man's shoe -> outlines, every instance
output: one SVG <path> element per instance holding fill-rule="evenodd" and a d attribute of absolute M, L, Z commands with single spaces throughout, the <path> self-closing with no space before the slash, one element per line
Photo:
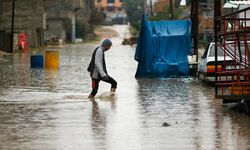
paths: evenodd
<path fill-rule="evenodd" d="M 111 97 L 114 97 L 115 96 L 115 92 L 111 92 Z"/>

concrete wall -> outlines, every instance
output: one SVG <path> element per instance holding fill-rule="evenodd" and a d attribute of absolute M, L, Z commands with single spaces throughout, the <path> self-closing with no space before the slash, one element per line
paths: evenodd
<path fill-rule="evenodd" d="M 75 20 L 77 12 L 83 9 L 85 9 L 85 5 L 86 1 L 84 0 L 56 0 L 50 1 L 52 0 L 46 0 L 45 3 L 47 22 L 47 27 L 45 31 L 45 38 L 48 39 L 54 36 L 65 41 L 72 41 L 72 43 L 75 39 L 75 24 L 76 20 Z"/>
<path fill-rule="evenodd" d="M 53 38 L 57 38 L 66 39 L 66 33 L 65 24 L 63 20 L 47 20 L 47 29 L 45 31 L 45 40 L 48 40 Z M 49 32 L 49 31 L 53 31 L 54 32 Z"/>

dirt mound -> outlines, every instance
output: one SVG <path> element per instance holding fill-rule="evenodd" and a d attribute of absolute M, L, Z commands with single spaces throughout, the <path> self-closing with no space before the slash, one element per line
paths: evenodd
<path fill-rule="evenodd" d="M 98 28 L 95 30 L 95 34 L 99 37 L 101 38 L 99 39 L 109 38 L 113 38 L 118 36 L 119 34 L 115 31 L 111 29 L 107 28 Z"/>

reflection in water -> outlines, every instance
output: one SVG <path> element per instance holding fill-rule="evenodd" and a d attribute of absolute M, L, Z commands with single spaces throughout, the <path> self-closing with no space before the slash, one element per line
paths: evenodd
<path fill-rule="evenodd" d="M 94 133 L 94 137 L 96 138 L 105 137 L 106 133 L 106 118 L 105 114 L 101 113 L 100 112 L 97 102 L 94 100 L 92 100 L 92 117 L 91 124 L 92 122 L 91 126 Z"/>
<path fill-rule="evenodd" d="M 47 105 L 25 104 L 10 104 L 12 103 L 7 104 L 1 103 L 0 105 L 0 109 L 1 121 L 0 128 L 1 134 L 0 139 L 2 144 L 0 144 L 1 149 L 29 149 L 33 147 L 34 143 L 38 149 L 40 147 L 44 147 L 37 140 L 45 137 L 44 136 L 44 135 L 40 132 L 47 128 L 53 127 L 53 124 L 51 124 L 51 120 L 54 119 L 50 116 L 57 111 L 56 110 L 56 109 Z M 21 146 L 17 143 L 23 143 L 22 146 Z M 54 148 L 52 144 L 50 148 Z"/>
<path fill-rule="evenodd" d="M 93 133 L 93 140 L 95 143 L 94 145 L 93 143 L 94 149 L 104 149 L 107 147 L 108 147 L 106 142 L 109 138 L 110 135 L 108 133 L 109 128 L 108 124 L 112 124 L 112 122 L 110 122 L 112 117 L 115 112 L 116 105 L 115 100 L 107 101 L 100 101 L 101 105 L 100 106 L 96 100 L 91 100 L 92 104 L 91 124 L 91 128 Z M 111 109 L 103 106 L 110 105 Z M 101 106 L 101 109 L 100 107 Z"/>
<path fill-rule="evenodd" d="M 223 148 L 230 149 L 238 149 L 238 147 L 244 148 L 248 147 L 250 134 L 244 134 L 248 136 L 243 138 L 244 142 L 238 141 L 239 137 L 230 135 L 235 131 L 231 127 L 232 122 L 225 122 L 226 117 L 223 114 L 220 101 L 213 98 L 214 89 L 203 85 L 197 81 L 191 78 L 171 78 L 169 79 L 138 79 L 138 98 L 140 105 L 140 115 L 146 131 L 143 132 L 153 133 L 151 132 L 154 131 L 160 133 L 160 138 L 149 134 L 144 137 L 145 138 L 155 139 L 153 142 L 151 141 L 144 145 L 147 148 L 156 143 L 159 145 L 162 143 L 169 143 L 170 145 L 161 145 L 160 148 L 171 148 L 171 144 L 180 141 L 182 144 L 177 145 L 173 148 L 178 149 L 219 149 Z M 164 122 L 169 122 L 171 130 L 154 129 Z M 247 124 L 244 124 L 249 128 L 249 120 L 243 117 Z M 237 117 L 242 118 L 242 115 Z M 244 146 L 238 146 L 239 144 Z"/>
<path fill-rule="evenodd" d="M 58 77 L 58 69 L 45 69 L 45 79 L 48 85 L 47 85 L 49 93 L 50 92 L 56 92 L 58 88 L 57 89 L 57 84 L 55 84 L 59 81 L 57 81 Z"/>
<path fill-rule="evenodd" d="M 134 79 L 137 64 L 133 59 L 135 47 L 126 46 L 120 45 L 122 37 L 112 39 L 114 45 L 111 51 L 107 52 L 106 56 L 110 75 L 117 79 L 118 85 L 117 93 L 118 95 L 117 99 L 106 101 L 99 99 L 90 102 L 87 97 L 91 89 L 89 75 L 86 69 L 93 50 L 97 45 L 95 43 L 71 45 L 65 45 L 65 47 L 58 49 L 60 60 L 58 70 L 35 69 L 30 69 L 30 56 L 26 54 L 19 54 L 9 57 L 4 57 L 0 62 L 0 149 L 65 149 L 110 150 L 141 150 L 190 149 L 250 149 L 250 121 L 249 117 L 230 111 L 222 106 L 221 100 L 214 99 L 214 90 L 212 86 L 208 86 L 192 78 L 148 79 Z M 100 88 L 99 94 L 110 88 L 109 85 L 102 84 Z M 125 26 L 111 26 L 119 32 L 125 31 Z M 161 126 L 165 122 L 171 126 L 165 127 Z"/>

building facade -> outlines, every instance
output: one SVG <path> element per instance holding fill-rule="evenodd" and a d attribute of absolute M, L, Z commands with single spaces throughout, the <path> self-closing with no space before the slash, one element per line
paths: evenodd
<path fill-rule="evenodd" d="M 199 3 L 199 26 L 198 24 L 199 32 L 199 39 L 202 44 L 202 42 L 205 43 L 209 42 L 214 38 L 212 38 L 214 31 L 214 0 L 200 0 Z"/>
<path fill-rule="evenodd" d="M 64 41 L 75 41 L 75 27 L 77 19 L 82 20 L 86 20 L 90 11 L 89 5 L 91 0 L 28 0 L 15 0 L 14 27 L 15 38 L 17 38 L 19 33 L 26 33 L 29 47 L 33 47 L 36 48 L 44 46 L 45 41 L 54 38 L 62 39 Z M 10 42 L 10 35 L 12 23 L 12 0 L 1 0 L 0 3 L 0 49 L 11 49 L 9 43 L 6 47 L 6 43 Z M 14 48 L 17 44 L 14 38 Z"/>
<path fill-rule="evenodd" d="M 17 38 L 17 34 L 22 33 L 26 33 L 29 46 L 34 47 L 38 47 L 42 45 L 43 43 L 43 27 L 45 22 L 44 17 L 44 0 L 31 0 L 27 1 L 19 0 L 15 0 L 15 6 L 14 27 L 14 37 Z M 12 0 L 1 0 L 0 5 L 0 33 L 1 37 L 0 39 L 1 41 L 0 48 L 4 42 L 10 42 L 9 37 L 6 41 L 6 37 L 2 35 L 9 35 L 11 31 L 12 13 Z M 15 39 L 13 44 L 15 48 L 17 46 L 16 39 Z M 8 48 L 4 48 L 9 50 L 6 51 L 9 51 L 10 47 Z"/>
<path fill-rule="evenodd" d="M 105 14 L 106 14 L 106 21 L 107 21 L 109 25 L 111 20 L 112 23 L 110 24 L 126 24 L 127 22 L 127 16 L 124 5 L 125 0 L 95 0 L 95 9 L 96 7 L 97 11 L 102 12 Z"/>
<path fill-rule="evenodd" d="M 124 11 L 123 5 L 125 0 L 96 0 L 95 3 L 96 8 L 100 11 L 106 12 L 117 13 L 123 11 Z"/>
<path fill-rule="evenodd" d="M 78 12 L 79 11 L 85 8 L 84 0 L 56 0 L 50 1 L 52 0 L 46 0 L 45 3 L 46 24 L 45 31 L 45 40 L 49 40 L 54 38 L 59 39 L 63 41 L 70 41 L 74 42 L 75 38 L 76 38 L 75 35 L 76 19 Z"/>

